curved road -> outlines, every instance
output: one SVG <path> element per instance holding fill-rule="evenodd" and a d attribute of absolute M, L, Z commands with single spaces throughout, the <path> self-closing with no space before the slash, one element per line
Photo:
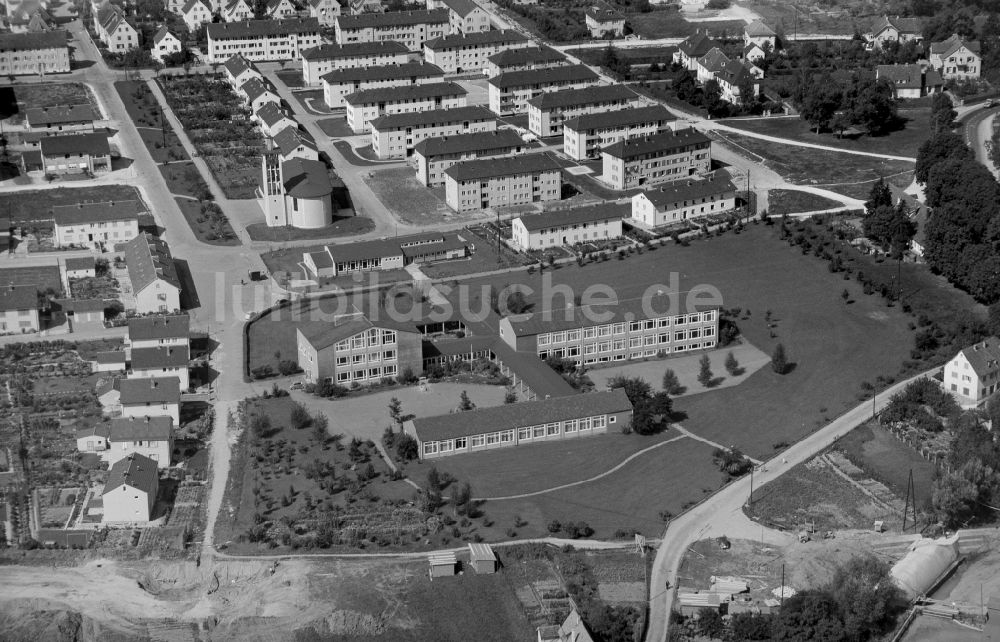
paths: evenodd
<path fill-rule="evenodd" d="M 977 110 L 962 121 L 966 143 L 972 148 L 978 161 L 991 170 L 995 177 L 1000 178 L 1000 174 L 990 158 L 985 143 L 992 139 L 992 127 L 993 121 L 999 111 L 1000 107 Z"/>

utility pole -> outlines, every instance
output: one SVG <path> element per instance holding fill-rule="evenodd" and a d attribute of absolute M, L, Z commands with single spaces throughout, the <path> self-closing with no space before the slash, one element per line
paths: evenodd
<path fill-rule="evenodd" d="M 752 507 L 753 495 L 753 480 L 754 468 L 755 467 L 751 466 L 750 477 L 750 491 L 748 500 L 747 505 Z"/>
<path fill-rule="evenodd" d="M 783 603 L 785 591 L 785 566 L 783 562 L 782 566 L 781 581 L 781 586 L 780 593 L 781 591 L 780 600 L 780 607 L 783 607 Z"/>

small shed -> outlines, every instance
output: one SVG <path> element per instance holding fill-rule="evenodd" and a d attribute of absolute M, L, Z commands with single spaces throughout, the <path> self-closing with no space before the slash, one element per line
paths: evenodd
<path fill-rule="evenodd" d="M 686 617 L 694 616 L 703 608 L 708 608 L 720 610 L 722 602 L 721 597 L 718 593 L 704 592 L 695 592 L 691 593 L 679 592 L 677 596 L 681 614 Z"/>
<path fill-rule="evenodd" d="M 497 558 L 491 547 L 487 544 L 483 543 L 469 543 L 468 545 L 470 552 L 470 564 L 477 574 L 493 574 L 497 572 L 498 562 Z"/>
<path fill-rule="evenodd" d="M 454 552 L 437 552 L 429 555 L 429 572 L 430 578 L 453 576 L 456 572 L 457 560 Z"/>

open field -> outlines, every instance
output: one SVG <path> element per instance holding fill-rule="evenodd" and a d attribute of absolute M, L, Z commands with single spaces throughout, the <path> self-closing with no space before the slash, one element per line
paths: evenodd
<path fill-rule="evenodd" d="M 52 207 L 60 205 L 75 205 L 79 203 L 133 200 L 141 200 L 140 194 L 134 186 L 114 184 L 89 187 L 63 187 L 33 191 L 21 191 L 5 193 L 3 197 L 5 208 L 5 214 L 9 214 L 12 224 L 23 225 L 47 219 Z"/>
<path fill-rule="evenodd" d="M 729 126 L 749 131 L 798 141 L 851 150 L 886 154 L 891 155 L 916 157 L 918 148 L 929 137 L 931 130 L 929 108 L 907 109 L 899 109 L 899 116 L 906 121 L 904 129 L 886 135 L 873 137 L 866 135 L 839 138 L 835 133 L 825 132 L 817 135 L 806 121 L 798 117 L 786 117 L 751 119 L 737 119 L 720 121 Z"/>
<path fill-rule="evenodd" d="M 264 223 L 255 223 L 246 227 L 252 241 L 269 241 L 274 242 L 330 238 L 359 235 L 367 233 L 373 230 L 375 226 L 370 218 L 359 216 L 336 217 L 332 224 L 323 228 L 307 229 L 288 227 L 269 227 Z"/>
<path fill-rule="evenodd" d="M 867 198 L 873 184 L 881 177 L 899 188 L 907 187 L 912 181 L 914 164 L 910 162 L 886 160 L 816 149 L 806 149 L 728 132 L 711 131 L 710 135 L 733 147 L 737 152 L 755 162 L 761 162 L 792 183 L 820 187 L 851 197 L 863 199 Z"/>
<path fill-rule="evenodd" d="M 191 161 L 159 165 L 159 170 L 163 176 L 171 193 L 177 196 L 185 196 L 200 200 L 212 200 L 211 192 L 197 168 Z"/>
<path fill-rule="evenodd" d="M 197 201 L 189 198 L 177 197 L 175 199 L 189 226 L 199 239 L 209 244 L 216 245 L 232 246 L 241 244 L 228 220 L 217 205 L 211 201 Z"/>
<path fill-rule="evenodd" d="M 862 33 L 868 28 L 871 21 L 877 19 L 878 15 L 873 13 L 868 15 L 878 3 L 844 2 L 838 7 L 832 4 L 822 5 L 824 9 L 807 0 L 762 0 L 752 4 L 752 10 L 780 33 L 794 34 L 796 29 L 799 33 L 840 35 L 849 35 L 856 32 Z M 848 12 L 855 8 L 860 15 L 854 17 Z"/>
<path fill-rule="evenodd" d="M 115 88 L 125 106 L 128 116 L 136 127 L 148 151 L 156 163 L 164 163 L 177 160 L 187 160 L 189 157 L 169 122 L 162 118 L 159 105 L 146 83 L 141 81 L 120 81 L 115 83 Z"/>
<path fill-rule="evenodd" d="M 836 208 L 842 205 L 833 200 L 806 192 L 782 189 L 770 189 L 768 193 L 768 214 L 775 215 L 792 214 Z"/>
<path fill-rule="evenodd" d="M 931 504 L 931 490 L 933 481 L 936 476 L 936 468 L 911 448 L 884 429 L 876 425 L 867 424 L 859 427 L 837 442 L 837 449 L 845 453 L 850 460 L 876 479 L 884 483 L 897 495 L 905 498 L 908 484 L 909 474 L 913 472 L 914 492 L 918 508 L 930 510 Z"/>
<path fill-rule="evenodd" d="M 326 135 L 332 138 L 340 138 L 354 136 L 356 135 L 347 124 L 345 117 L 336 117 L 317 121 L 317 124 Z"/>

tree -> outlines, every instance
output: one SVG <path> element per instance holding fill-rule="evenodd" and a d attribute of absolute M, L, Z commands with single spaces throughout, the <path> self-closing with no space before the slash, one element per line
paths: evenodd
<path fill-rule="evenodd" d="M 832 130 L 837 133 L 838 138 L 842 138 L 845 131 L 851 127 L 851 120 L 849 115 L 842 111 L 838 111 L 831 120 L 829 125 Z"/>
<path fill-rule="evenodd" d="M 860 556 L 851 559 L 838 568 L 828 590 L 838 605 L 846 636 L 850 640 L 862 640 L 873 639 L 888 631 L 893 627 L 897 615 L 905 608 L 906 598 L 891 577 L 889 565 L 873 556 Z"/>
<path fill-rule="evenodd" d="M 667 369 L 664 374 L 662 384 L 663 390 L 669 394 L 675 396 L 683 393 L 684 389 L 675 373 L 672 369 Z"/>
<path fill-rule="evenodd" d="M 697 630 L 700 635 L 710 639 L 721 639 L 726 631 L 726 626 L 717 608 L 704 607 L 698 610 Z"/>
<path fill-rule="evenodd" d="M 818 79 L 807 87 L 803 96 L 800 107 L 800 116 L 816 129 L 817 135 L 823 129 L 828 127 L 832 118 L 841 105 L 842 93 L 836 82 L 828 75 Z"/>
<path fill-rule="evenodd" d="M 878 207 L 891 207 L 893 203 L 893 198 L 889 186 L 881 176 L 873 186 L 870 191 L 868 200 L 865 203 L 865 212 L 868 213 L 874 212 Z"/>
<path fill-rule="evenodd" d="M 639 402 L 652 396 L 652 388 L 649 383 L 639 377 L 627 377 L 623 375 L 616 375 L 608 380 L 607 385 L 609 389 L 623 388 L 630 402 L 634 405 Z"/>
<path fill-rule="evenodd" d="M 843 629 L 843 622 L 840 617 L 838 605 L 831 595 L 822 591 L 806 590 L 786 599 L 774 622 L 773 639 L 778 641 L 793 642 L 808 640 L 815 642 L 844 642 L 846 638 Z"/>
<path fill-rule="evenodd" d="M 896 207 L 880 206 L 863 218 L 862 227 L 865 236 L 872 240 L 884 251 L 891 252 L 894 257 L 900 257 L 909 247 L 910 243 L 917 231 L 916 224 L 912 219 L 905 203 L 901 201 Z"/>
<path fill-rule="evenodd" d="M 986 467 L 977 457 L 963 464 L 961 468 L 948 473 L 935 481 L 932 487 L 932 504 L 939 520 L 949 527 L 963 527 L 977 516 L 982 510 L 980 502 L 997 483 L 995 471 Z"/>
<path fill-rule="evenodd" d="M 886 79 L 880 79 L 856 77 L 852 86 L 845 98 L 849 107 L 852 122 L 864 127 L 870 136 L 881 134 L 895 125 L 898 119 L 897 106 L 893 86 Z"/>
<path fill-rule="evenodd" d="M 931 168 L 943 160 L 975 160 L 972 150 L 968 147 L 960 136 L 950 131 L 945 131 L 934 134 L 919 147 L 915 167 L 915 179 L 922 184 L 927 184 Z"/>
<path fill-rule="evenodd" d="M 940 132 L 948 131 L 954 128 L 957 114 L 949 95 L 944 93 L 939 93 L 934 95 L 931 111 L 931 121 L 932 131 L 935 135 Z"/>
<path fill-rule="evenodd" d="M 730 351 L 727 355 L 724 366 L 728 373 L 732 376 L 737 376 L 741 370 L 739 364 L 732 351 Z"/>
<path fill-rule="evenodd" d="M 472 501 L 472 492 L 470 484 L 468 482 L 464 482 L 454 493 L 452 499 L 453 503 L 460 514 L 466 513 Z"/>
<path fill-rule="evenodd" d="M 525 312 L 531 307 L 524 295 L 520 290 L 516 290 L 508 296 L 505 302 L 506 312 L 510 314 L 520 314 Z"/>
<path fill-rule="evenodd" d="M 328 431 L 328 419 L 323 413 L 312 416 L 312 438 L 323 445 L 329 436 Z"/>
<path fill-rule="evenodd" d="M 718 448 L 713 451 L 713 462 L 718 466 L 721 471 L 726 473 L 732 477 L 737 477 L 742 475 L 748 473 L 753 466 L 753 462 L 738 449 L 736 448 L 729 450 Z"/>
<path fill-rule="evenodd" d="M 298 429 L 304 428 L 310 425 L 312 419 L 307 410 L 301 403 L 296 403 L 291 414 L 291 421 L 293 426 Z"/>
<path fill-rule="evenodd" d="M 735 642 L 750 642 L 772 640 L 772 629 L 774 616 L 769 614 L 756 614 L 748 612 L 741 612 L 732 616 L 731 627 Z"/>
<path fill-rule="evenodd" d="M 779 375 L 785 374 L 790 369 L 783 345 L 784 344 L 778 343 L 773 350 L 771 361 L 772 370 Z"/>
<path fill-rule="evenodd" d="M 468 396 L 467 391 L 463 390 L 460 396 L 460 401 L 458 409 L 461 411 L 469 411 L 475 409 L 475 405 Z"/>
<path fill-rule="evenodd" d="M 643 435 L 655 434 L 665 428 L 669 423 L 672 411 L 672 400 L 666 392 L 657 392 L 651 396 L 644 398 L 633 404 L 632 430 L 638 434 Z"/>
<path fill-rule="evenodd" d="M 518 399 L 516 391 L 512 388 L 507 388 L 505 392 L 504 400 L 504 404 L 511 404 L 516 403 Z"/>
<path fill-rule="evenodd" d="M 712 385 L 713 379 L 713 373 L 708 355 L 703 355 L 699 362 L 699 373 L 697 379 L 703 386 L 708 387 Z"/>
<path fill-rule="evenodd" d="M 395 441 L 396 456 L 403 461 L 410 461 L 419 458 L 419 445 L 415 438 L 408 434 L 398 434 Z"/>
<path fill-rule="evenodd" d="M 397 425 L 402 423 L 402 405 L 400 400 L 396 397 L 392 397 L 388 405 L 389 413 L 391 418 Z"/>
<path fill-rule="evenodd" d="M 430 491 L 439 492 L 441 491 L 442 487 L 440 475 L 435 466 L 432 466 L 427 475 L 427 486 Z"/>

